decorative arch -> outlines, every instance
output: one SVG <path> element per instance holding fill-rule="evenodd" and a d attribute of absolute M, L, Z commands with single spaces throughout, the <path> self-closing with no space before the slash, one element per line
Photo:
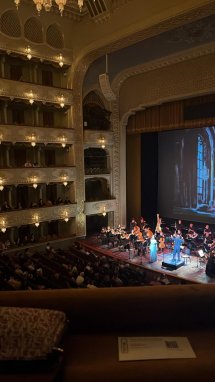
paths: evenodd
<path fill-rule="evenodd" d="M 1 32 L 8 36 L 12 37 L 17 38 L 21 37 L 21 26 L 20 21 L 16 12 L 12 10 L 8 10 L 2 14 L 1 17 L 0 22 L 0 26 Z"/>
<path fill-rule="evenodd" d="M 109 130 L 111 127 L 110 118 L 111 112 L 106 109 L 105 108 L 101 98 L 100 97 L 95 91 L 91 91 L 85 97 L 83 101 L 83 111 L 84 127 L 85 129 L 100 130 Z"/>
<path fill-rule="evenodd" d="M 52 47 L 59 49 L 63 49 L 64 47 L 64 39 L 63 34 L 58 24 L 52 24 L 47 28 L 46 35 L 46 43 Z"/>
<path fill-rule="evenodd" d="M 35 17 L 31 17 L 25 22 L 24 29 L 24 35 L 26 39 L 32 42 L 37 43 L 42 43 L 43 41 L 43 29 L 42 24 L 39 19 Z"/>

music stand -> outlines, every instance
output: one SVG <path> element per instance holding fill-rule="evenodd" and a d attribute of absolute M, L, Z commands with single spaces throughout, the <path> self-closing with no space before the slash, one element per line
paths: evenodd
<path fill-rule="evenodd" d="M 202 259 L 206 256 L 205 255 L 202 249 L 200 249 L 199 251 L 198 249 L 197 263 L 197 268 L 198 268 L 200 263 L 200 259 Z"/>

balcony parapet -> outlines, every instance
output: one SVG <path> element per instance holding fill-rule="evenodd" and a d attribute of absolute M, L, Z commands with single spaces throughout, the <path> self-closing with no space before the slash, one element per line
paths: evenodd
<path fill-rule="evenodd" d="M 37 127 L 14 125 L 6 125 L 0 124 L 0 140 L 15 143 L 17 142 L 30 143 L 34 141 L 36 143 L 42 143 L 46 144 L 50 143 L 59 144 L 70 144 L 74 143 L 74 130 L 65 128 L 64 129 L 60 128 L 53 128 Z"/>
<path fill-rule="evenodd" d="M 61 99 L 62 95 L 65 103 L 63 104 L 71 106 L 73 99 L 73 91 L 70 89 L 59 88 L 30 83 L 5 79 L 1 79 L 0 97 L 7 97 L 12 100 L 16 98 L 16 99 L 20 99 L 29 101 L 31 97 L 35 101 L 39 101 L 43 103 L 47 103 L 58 104 L 60 108 Z"/>
<path fill-rule="evenodd" d="M 0 212 L 0 230 L 3 228 L 18 227 L 22 225 L 34 224 L 47 221 L 59 220 L 63 220 L 71 218 L 76 216 L 77 212 L 77 204 L 76 203 L 72 204 L 47 207 L 36 208 L 12 211 L 8 212 Z"/>
<path fill-rule="evenodd" d="M 40 183 L 44 184 L 53 183 L 61 183 L 75 181 L 76 177 L 76 167 L 51 167 L 45 168 L 39 167 L 23 167 L 25 168 L 7 169 L 0 169 L 0 178 L 2 186 L 11 185 L 16 185 L 20 184 L 31 185 L 35 184 L 39 185 Z"/>
<path fill-rule="evenodd" d="M 91 130 L 84 130 L 84 142 L 85 148 L 90 147 L 102 147 L 103 144 L 106 147 L 113 146 L 114 142 L 113 133 L 113 131 L 92 130 Z"/>
<path fill-rule="evenodd" d="M 113 211 L 115 211 L 117 206 L 116 205 L 116 201 L 115 199 L 111 199 L 109 200 L 105 200 L 89 202 L 85 202 L 85 214 L 88 215 L 97 214 L 101 214 Z"/>

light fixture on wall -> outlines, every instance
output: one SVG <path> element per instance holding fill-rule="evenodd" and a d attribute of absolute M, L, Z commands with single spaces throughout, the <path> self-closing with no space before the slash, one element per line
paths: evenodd
<path fill-rule="evenodd" d="M 7 228 L 5 224 L 5 220 L 3 218 L 1 221 L 1 230 L 4 234 L 5 233 Z"/>
<path fill-rule="evenodd" d="M 104 205 L 102 215 L 105 217 L 107 213 L 106 212 L 106 207 Z"/>
<path fill-rule="evenodd" d="M 36 146 L 36 136 L 33 132 L 30 137 L 31 146 L 34 147 Z"/>
<path fill-rule="evenodd" d="M 66 187 L 68 184 L 68 175 L 65 174 L 61 176 L 62 181 L 64 186 Z"/>
<path fill-rule="evenodd" d="M 41 11 L 44 6 L 45 11 L 50 11 L 53 5 L 54 1 L 54 0 L 33 0 L 34 3 L 39 14 L 40 14 Z M 57 4 L 60 14 L 63 15 L 64 8 L 67 3 L 67 0 L 55 0 L 55 3 Z M 81 12 L 84 4 L 84 0 L 77 0 L 77 3 L 79 7 L 80 12 Z M 17 8 L 17 10 L 21 1 L 22 0 L 14 0 L 14 2 Z"/>
<path fill-rule="evenodd" d="M 61 53 L 60 53 L 58 57 L 59 66 L 62 67 L 63 67 L 64 63 L 63 61 L 63 57 Z"/>
<path fill-rule="evenodd" d="M 3 183 L 4 181 L 2 177 L 0 177 L 0 191 L 3 191 L 4 187 Z"/>
<path fill-rule="evenodd" d="M 39 227 L 40 223 L 39 220 L 39 216 L 38 215 L 34 215 L 34 225 L 37 227 Z"/>
<path fill-rule="evenodd" d="M 59 103 L 61 108 L 64 108 L 65 104 L 65 100 L 63 95 L 62 94 L 59 98 Z"/>
<path fill-rule="evenodd" d="M 65 211 L 64 216 L 64 221 L 67 222 L 69 221 L 68 213 L 69 212 Z"/>
<path fill-rule="evenodd" d="M 105 149 L 105 138 L 103 137 L 101 137 L 99 141 L 100 141 L 101 147 L 103 149 Z"/>
<path fill-rule="evenodd" d="M 60 137 L 61 145 L 64 149 L 66 146 L 66 138 L 63 134 L 61 138 Z"/>
<path fill-rule="evenodd" d="M 29 94 L 29 103 L 32 105 L 34 102 L 34 96 L 32 90 L 31 90 Z"/>
<path fill-rule="evenodd" d="M 27 46 L 26 49 L 26 54 L 28 59 L 30 60 L 32 57 L 31 50 L 30 46 Z"/>
<path fill-rule="evenodd" d="M 34 175 L 31 179 L 31 180 L 33 184 L 33 188 L 36 189 L 38 186 L 37 182 L 38 180 L 39 179 L 35 176 Z"/>

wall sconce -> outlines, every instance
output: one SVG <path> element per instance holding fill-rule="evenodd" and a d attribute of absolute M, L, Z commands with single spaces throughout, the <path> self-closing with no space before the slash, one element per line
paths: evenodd
<path fill-rule="evenodd" d="M 104 149 L 105 149 L 105 139 L 106 138 L 102 137 L 100 139 L 101 148 Z"/>
<path fill-rule="evenodd" d="M 60 107 L 63 108 L 64 108 L 65 104 L 65 100 L 63 95 L 62 94 L 59 98 Z"/>
<path fill-rule="evenodd" d="M 3 134 L 0 134 L 0 145 L 2 142 L 3 138 Z"/>
<path fill-rule="evenodd" d="M 1 232 L 5 233 L 7 228 L 5 225 L 5 221 L 3 218 L 1 221 Z"/>
<path fill-rule="evenodd" d="M 63 57 L 61 53 L 60 53 L 58 57 L 59 65 L 61 67 L 63 67 L 64 63 L 63 61 Z"/>
<path fill-rule="evenodd" d="M 61 144 L 61 145 L 64 149 L 66 146 L 66 138 L 64 135 L 60 138 Z"/>
<path fill-rule="evenodd" d="M 39 220 L 39 216 L 37 215 L 34 216 L 34 222 L 35 220 L 34 225 L 37 227 L 39 227 L 40 223 Z"/>
<path fill-rule="evenodd" d="M 32 57 L 31 50 L 30 46 L 27 46 L 25 51 L 26 51 L 27 58 L 30 60 Z"/>
<path fill-rule="evenodd" d="M 66 187 L 68 185 L 68 181 L 66 180 L 68 180 L 68 176 L 65 174 L 66 175 L 62 175 L 61 178 L 64 186 Z"/>
<path fill-rule="evenodd" d="M 37 181 L 39 179 L 35 176 L 33 176 L 31 180 L 32 180 L 34 190 L 35 189 L 38 187 Z"/>
<path fill-rule="evenodd" d="M 36 145 L 36 136 L 33 132 L 30 137 L 31 145 L 33 147 L 37 146 Z"/>
<path fill-rule="evenodd" d="M 34 102 L 34 98 L 32 90 L 31 90 L 29 94 L 29 103 L 32 105 Z"/>
<path fill-rule="evenodd" d="M 4 182 L 3 178 L 0 177 L 0 191 L 3 191 L 4 187 L 3 182 Z"/>
<path fill-rule="evenodd" d="M 64 221 L 67 222 L 69 221 L 68 213 L 69 212 L 65 211 L 64 216 Z"/>
<path fill-rule="evenodd" d="M 104 205 L 102 215 L 105 217 L 107 213 L 106 212 L 106 207 Z"/>

